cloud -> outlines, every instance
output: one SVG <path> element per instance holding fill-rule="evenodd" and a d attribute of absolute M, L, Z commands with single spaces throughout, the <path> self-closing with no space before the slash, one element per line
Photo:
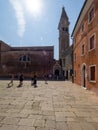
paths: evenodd
<path fill-rule="evenodd" d="M 25 31 L 25 27 L 26 23 L 24 16 L 23 8 L 22 5 L 19 0 L 10 0 L 10 2 L 15 11 L 16 16 L 18 25 L 18 29 L 17 32 L 20 37 L 22 37 Z"/>

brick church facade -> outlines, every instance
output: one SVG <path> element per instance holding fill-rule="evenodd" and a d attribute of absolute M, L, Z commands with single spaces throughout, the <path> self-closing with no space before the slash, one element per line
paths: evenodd
<path fill-rule="evenodd" d="M 49 74 L 53 73 L 53 65 L 54 51 L 54 47 L 52 46 L 36 47 L 12 47 L 2 41 L 0 41 L 0 76 L 6 76 L 12 73 L 15 74 L 22 73 L 26 76 L 29 77 L 33 74 L 36 73 L 38 77 L 43 77 L 44 74 Z"/>
<path fill-rule="evenodd" d="M 73 68 L 74 66 L 74 82 L 84 87 L 85 88 L 90 89 L 94 88 L 98 88 L 98 0 L 85 0 L 85 1 L 80 13 L 73 31 L 72 35 L 73 39 L 73 43 L 74 59 Z"/>

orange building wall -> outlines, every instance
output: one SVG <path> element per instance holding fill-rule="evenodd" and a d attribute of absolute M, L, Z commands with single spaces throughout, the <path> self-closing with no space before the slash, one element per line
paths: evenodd
<path fill-rule="evenodd" d="M 94 0 L 94 3 L 92 5 L 94 4 L 95 8 L 95 16 L 93 20 L 89 25 L 88 22 L 88 15 L 89 9 L 85 16 L 83 20 L 84 24 L 84 31 L 82 34 L 81 30 L 81 26 L 78 30 L 75 36 L 75 43 L 73 44 L 74 48 L 74 55 L 76 52 L 76 61 L 74 61 L 74 70 L 76 70 L 76 77 L 74 78 L 74 82 L 80 85 L 82 85 L 82 76 L 81 72 L 82 64 L 85 63 L 86 65 L 86 87 L 89 89 L 93 87 L 97 87 L 98 89 L 98 0 Z M 89 66 L 91 65 L 96 65 L 96 83 L 93 83 L 89 82 Z M 95 49 L 91 51 L 89 51 L 88 47 L 89 37 L 93 34 L 95 33 L 96 37 Z M 81 48 L 83 43 L 86 43 L 84 44 L 85 48 L 85 51 L 83 56 L 81 56 Z"/>

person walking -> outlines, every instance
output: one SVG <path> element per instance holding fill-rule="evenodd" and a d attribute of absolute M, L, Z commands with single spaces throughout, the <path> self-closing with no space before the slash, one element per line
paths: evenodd
<path fill-rule="evenodd" d="M 31 79 L 31 86 L 35 85 L 34 84 L 34 80 L 33 82 L 34 76 L 32 76 Z"/>
<path fill-rule="evenodd" d="M 19 80 L 19 85 L 16 87 L 22 87 L 24 78 L 22 73 L 21 75 L 20 73 Z"/>
<path fill-rule="evenodd" d="M 47 79 L 48 76 L 46 75 L 44 75 L 45 84 L 48 84 Z"/>
<path fill-rule="evenodd" d="M 38 87 L 37 86 L 37 77 L 38 76 L 34 75 L 33 82 L 34 88 Z"/>
<path fill-rule="evenodd" d="M 6 88 L 9 88 L 13 86 L 14 74 L 11 74 L 11 80 L 8 84 L 8 87 Z"/>

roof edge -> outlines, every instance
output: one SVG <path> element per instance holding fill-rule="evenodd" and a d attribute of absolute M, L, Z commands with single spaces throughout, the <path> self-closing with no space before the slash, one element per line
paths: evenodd
<path fill-rule="evenodd" d="M 82 7 L 78 17 L 73 30 L 71 36 L 72 37 L 74 33 L 76 27 L 81 15 L 86 4 L 88 0 L 85 0 L 85 1 Z"/>

